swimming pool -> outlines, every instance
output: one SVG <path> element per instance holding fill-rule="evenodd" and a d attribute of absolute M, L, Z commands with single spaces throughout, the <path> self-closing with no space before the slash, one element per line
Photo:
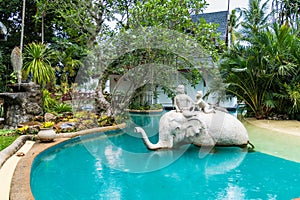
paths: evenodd
<path fill-rule="evenodd" d="M 89 135 L 76 138 L 49 149 L 40 154 L 34 161 L 31 172 L 31 189 L 36 200 L 59 199 L 161 199 L 289 199 L 300 196 L 300 164 L 258 152 L 248 153 L 237 147 L 217 147 L 214 153 L 209 154 L 199 159 L 199 148 L 187 145 L 175 150 L 151 151 L 147 150 L 141 138 L 129 130 L 133 127 L 129 126 L 126 130 Z M 157 122 L 158 116 L 148 116 L 143 120 L 137 121 L 133 118 L 134 123 L 139 123 L 146 129 L 151 129 Z M 154 134 L 150 139 L 154 143 L 157 139 L 157 131 L 154 127 Z"/>

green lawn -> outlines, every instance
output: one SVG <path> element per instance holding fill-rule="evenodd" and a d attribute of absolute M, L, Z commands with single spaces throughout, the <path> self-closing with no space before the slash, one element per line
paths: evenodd
<path fill-rule="evenodd" d="M 0 128 L 0 151 L 4 149 L 8 146 L 15 141 L 15 139 L 19 137 L 19 135 L 15 134 L 12 133 L 12 131 L 6 130 L 1 130 Z"/>

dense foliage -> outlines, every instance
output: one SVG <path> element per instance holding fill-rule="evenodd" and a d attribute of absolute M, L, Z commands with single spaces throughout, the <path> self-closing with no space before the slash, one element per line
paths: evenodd
<path fill-rule="evenodd" d="M 300 42 L 298 34 L 298 30 L 290 26 L 286 23 L 271 22 L 270 17 L 271 15 L 266 13 L 266 4 L 261 4 L 261 0 L 250 0 L 248 9 L 241 10 L 242 16 L 244 16 L 244 20 L 241 24 L 241 37 L 231 47 L 228 52 L 224 54 L 221 63 L 221 71 L 228 85 L 227 91 L 232 94 L 236 95 L 239 99 L 247 104 L 250 110 L 254 115 L 258 119 L 269 117 L 276 114 L 292 118 L 300 111 L 299 80 L 300 82 L 299 54 Z M 281 17 L 278 22 L 283 22 Z M 293 14 L 298 16 L 298 13 Z"/>
<path fill-rule="evenodd" d="M 16 76 L 12 71 L 8 70 L 8 67 L 4 64 L 3 63 L 3 59 L 1 51 L 0 54 L 0 92 L 4 92 L 8 90 L 7 84 L 11 84 L 16 82 Z"/>
<path fill-rule="evenodd" d="M 85 1 L 79 0 L 75 1 L 51 0 L 26 0 L 25 8 L 24 41 L 24 45 L 27 50 L 26 57 L 23 79 L 28 79 L 27 75 L 31 75 L 34 81 L 43 85 L 47 83 L 52 75 L 52 71 L 55 70 L 56 80 L 56 84 L 62 85 L 64 91 L 68 90 L 74 81 L 79 67 L 82 66 L 82 62 L 89 51 L 108 38 L 121 31 L 134 28 L 138 26 L 157 26 L 167 28 L 181 32 L 192 32 L 194 37 L 204 46 L 209 50 L 214 58 L 217 58 L 218 53 L 215 49 L 215 40 L 219 38 L 215 30 L 218 25 L 203 22 L 197 26 L 191 23 L 190 15 L 202 12 L 206 5 L 205 1 L 186 0 L 184 1 L 169 1 L 163 2 L 154 0 L 150 1 L 123 0 L 113 1 L 107 0 L 99 2 L 97 1 Z M 1 41 L 0 49 L 3 53 L 3 63 L 6 67 L 9 74 L 13 72 L 10 61 L 9 56 L 13 48 L 19 45 L 21 33 L 22 19 L 21 15 L 22 9 L 22 4 L 18 1 L 0 1 L 0 20 L 9 30 L 8 41 Z M 45 52 L 58 52 L 59 57 L 49 58 L 52 54 L 45 60 L 45 55 L 39 55 L 45 62 L 41 66 L 51 66 L 52 70 L 48 67 L 33 73 L 34 66 L 27 63 L 35 63 L 32 48 L 35 44 L 35 47 L 41 47 L 40 41 L 45 44 L 43 48 Z M 116 24 L 115 28 L 110 24 Z M 116 67 L 124 67 L 120 65 Z M 31 49 L 31 54 L 28 50 Z"/>
<path fill-rule="evenodd" d="M 249 0 L 249 8 L 234 10 L 230 17 L 228 29 L 231 35 L 231 44 L 227 52 L 220 56 L 226 48 L 224 42 L 219 39 L 216 29 L 218 25 L 206 23 L 204 19 L 200 20 L 200 24 L 195 25 L 191 20 L 191 15 L 203 12 L 206 6 L 205 0 L 146 0 L 119 0 L 115 1 L 107 0 L 102 1 L 82 0 L 26 0 L 23 60 L 23 81 L 31 79 L 49 91 L 49 95 L 60 93 L 62 97 L 71 91 L 78 71 L 83 65 L 85 59 L 93 50 L 98 48 L 119 33 L 124 33 L 128 30 L 149 27 L 158 27 L 173 30 L 192 38 L 205 48 L 214 61 L 220 60 L 221 74 L 226 84 L 222 86 L 219 76 L 218 83 L 214 87 L 224 93 L 225 89 L 246 103 L 256 118 L 267 118 L 275 113 L 294 117 L 300 110 L 299 67 L 300 55 L 299 44 L 299 2 L 295 0 L 272 0 L 272 12 L 268 13 L 267 4 L 259 0 Z M 191 68 L 186 78 L 194 84 L 201 79 L 200 73 L 192 64 L 172 53 L 158 49 L 144 48 L 126 52 L 121 56 L 114 58 L 103 73 L 96 74 L 100 81 L 97 90 L 97 97 L 99 105 L 105 110 L 110 109 L 110 103 L 101 92 L 110 73 L 121 75 L 136 66 L 145 63 L 167 63 L 175 66 L 179 69 Z M 0 91 L 6 91 L 8 84 L 17 81 L 10 60 L 10 56 L 13 49 L 20 45 L 22 4 L 16 0 L 1 0 L 0 5 L 0 20 L 8 29 L 7 41 L 0 41 Z M 87 82 L 88 75 L 92 71 L 87 71 L 83 76 L 82 81 Z M 173 91 L 169 88 L 164 88 L 170 95 Z"/>

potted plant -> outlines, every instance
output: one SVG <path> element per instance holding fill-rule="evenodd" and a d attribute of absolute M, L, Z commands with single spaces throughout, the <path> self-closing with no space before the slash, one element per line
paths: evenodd
<path fill-rule="evenodd" d="M 54 122 L 46 121 L 47 122 L 43 122 L 42 127 L 41 125 L 40 130 L 37 135 L 40 141 L 43 142 L 49 142 L 53 141 L 56 135 L 56 132 L 53 130 Z"/>

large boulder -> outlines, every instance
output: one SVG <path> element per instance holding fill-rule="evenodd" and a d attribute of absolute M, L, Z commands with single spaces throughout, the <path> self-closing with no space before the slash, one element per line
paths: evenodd
<path fill-rule="evenodd" d="M 45 113 L 44 117 L 44 121 L 48 121 L 55 122 L 57 120 L 57 116 L 51 113 Z"/>

